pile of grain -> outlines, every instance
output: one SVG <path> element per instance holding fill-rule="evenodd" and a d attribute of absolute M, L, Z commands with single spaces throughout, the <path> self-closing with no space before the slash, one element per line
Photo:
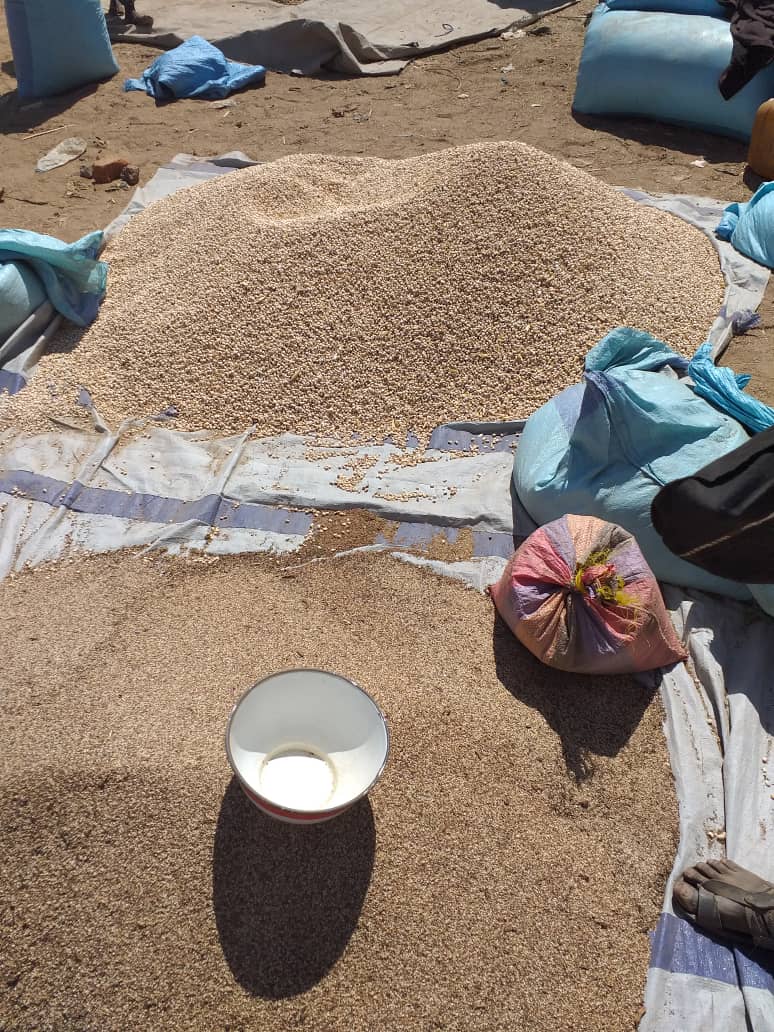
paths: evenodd
<path fill-rule="evenodd" d="M 0 828 L 0 1027 L 9 1029 L 192 1030 L 233 1029 L 410 1032 L 513 1032 L 578 1032 L 635 1027 L 649 958 L 647 932 L 655 923 L 675 844 L 676 807 L 657 703 L 646 690 L 624 679 L 573 678 L 542 667 L 494 622 L 487 599 L 392 560 L 361 556 L 280 573 L 264 560 L 242 558 L 206 564 L 104 557 L 24 575 L 0 588 L 7 648 L 0 676 L 0 731 L 3 743 Z M 259 816 L 230 781 L 221 738 L 231 704 L 247 685 L 270 670 L 313 664 L 346 671 L 370 690 L 389 714 L 394 748 L 384 777 L 371 798 L 336 821 L 313 828 L 286 827 Z"/>
<path fill-rule="evenodd" d="M 584 355 L 600 336 L 620 323 L 647 329 L 688 355 L 702 341 L 721 303 L 722 281 L 715 252 L 704 236 L 673 216 L 635 204 L 613 188 L 552 157 L 517 142 L 463 147 L 401 161 L 300 155 L 230 174 L 162 200 L 131 222 L 109 249 L 109 291 L 97 323 L 81 336 L 73 332 L 41 365 L 33 384 L 6 413 L 2 421 L 32 428 L 46 426 L 46 415 L 70 416 L 78 387 L 86 386 L 107 420 L 179 408 L 179 427 L 240 431 L 253 422 L 259 433 L 306 432 L 425 433 L 449 420 L 522 418 L 580 376 Z"/>

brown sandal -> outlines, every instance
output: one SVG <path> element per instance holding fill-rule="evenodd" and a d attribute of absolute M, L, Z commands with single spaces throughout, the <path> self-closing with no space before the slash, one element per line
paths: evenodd
<path fill-rule="evenodd" d="M 738 944 L 774 950 L 774 885 L 729 860 L 715 860 L 705 863 L 699 863 L 683 872 L 675 885 L 673 900 L 676 908 L 698 927 L 709 933 Z M 695 898 L 695 909 L 687 907 Z"/>

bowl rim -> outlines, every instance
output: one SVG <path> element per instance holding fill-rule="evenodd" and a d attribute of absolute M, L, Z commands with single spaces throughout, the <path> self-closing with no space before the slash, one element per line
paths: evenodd
<path fill-rule="evenodd" d="M 225 750 L 229 764 L 241 787 L 271 807 L 286 813 L 303 815 L 335 813 L 350 807 L 367 795 L 380 778 L 386 766 L 391 748 L 391 738 L 389 726 L 385 713 L 373 697 L 355 681 L 335 671 L 309 667 L 293 667 L 276 671 L 256 681 L 241 694 L 232 707 L 227 721 L 224 738 Z M 239 707 L 249 694 L 270 679 L 286 674 L 300 674 L 303 673 L 326 674 L 341 679 L 366 697 L 379 715 L 385 734 L 385 746 L 384 757 L 378 770 L 366 788 L 356 796 L 344 803 L 332 807 L 305 809 L 293 808 L 278 804 L 267 798 L 242 777 L 235 762 L 230 746 L 230 734 L 235 715 Z"/>

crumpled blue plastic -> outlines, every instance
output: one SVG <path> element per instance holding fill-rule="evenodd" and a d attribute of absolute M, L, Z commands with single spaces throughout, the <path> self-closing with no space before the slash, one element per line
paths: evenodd
<path fill-rule="evenodd" d="M 587 353 L 584 365 L 585 371 L 608 371 L 614 369 L 657 371 L 668 365 L 678 371 L 686 371 L 689 361 L 673 351 L 670 347 L 647 332 L 627 327 L 619 327 L 612 330 Z"/>
<path fill-rule="evenodd" d="M 774 425 L 774 410 L 742 390 L 751 382 L 751 375 L 734 373 L 730 368 L 716 366 L 711 356 L 712 346 L 709 342 L 701 345 L 690 361 L 677 354 L 669 347 L 646 332 L 623 327 L 613 330 L 586 354 L 585 370 L 607 372 L 615 369 L 657 371 L 668 365 L 681 373 L 685 372 L 693 382 L 685 381 L 695 393 L 755 433 Z"/>
<path fill-rule="evenodd" d="M 56 310 L 79 326 L 89 325 L 96 317 L 106 289 L 108 264 L 97 259 L 103 240 L 103 231 L 95 231 L 70 244 L 49 236 L 25 230 L 0 229 L 0 262 L 22 260 L 28 263 L 40 278 L 48 299 Z"/>
<path fill-rule="evenodd" d="M 265 67 L 258 65 L 246 65 L 228 60 L 217 48 L 200 36 L 192 36 L 181 45 L 161 55 L 136 79 L 127 79 L 124 84 L 124 91 L 142 90 L 158 101 L 167 101 L 188 98 L 220 99 L 241 88 L 265 80 Z"/>
<path fill-rule="evenodd" d="M 689 364 L 688 373 L 692 380 L 694 392 L 730 415 L 747 428 L 757 433 L 774 425 L 774 409 L 750 395 L 744 393 L 743 388 L 749 384 L 751 377 L 746 374 L 735 374 L 730 368 L 716 366 L 711 357 L 711 344 L 705 343 L 698 350 Z"/>
<path fill-rule="evenodd" d="M 762 265 L 774 268 L 774 182 L 763 183 L 748 202 L 735 202 L 727 206 L 719 223 L 715 230 L 715 235 L 720 239 L 729 241 L 736 250 Z"/>

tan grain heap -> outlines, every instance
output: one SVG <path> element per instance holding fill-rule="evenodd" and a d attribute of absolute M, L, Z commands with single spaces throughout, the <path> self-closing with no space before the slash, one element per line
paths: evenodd
<path fill-rule="evenodd" d="M 656 922 L 676 842 L 677 814 L 657 695 L 626 679 L 571 676 L 543 667 L 494 621 L 493 605 L 481 595 L 391 559 L 362 555 L 280 571 L 261 558 L 236 557 L 211 564 L 105 557 L 23 575 L 0 587 L 6 648 L 0 668 L 0 922 L 0 1028 L 22 1032 L 195 1032 L 431 1032 L 622 1032 L 636 1027 L 650 955 L 647 932 Z M 371 796 L 339 819 L 311 828 L 284 825 L 260 816 L 231 780 L 223 745 L 225 723 L 235 699 L 257 678 L 289 666 L 318 666 L 346 673 L 368 689 L 388 714 L 393 748 L 384 776 Z"/>
<path fill-rule="evenodd" d="M 426 433 L 449 420 L 522 418 L 580 376 L 585 353 L 605 332 L 622 323 L 650 331 L 688 355 L 701 343 L 721 304 L 722 282 L 715 252 L 703 235 L 675 217 L 637 204 L 609 186 L 533 148 L 517 143 L 469 146 L 400 161 L 299 155 L 227 175 L 162 200 L 131 222 L 105 255 L 110 263 L 108 294 L 97 323 L 81 336 L 73 331 L 62 348 L 42 361 L 32 388 L 22 393 L 3 421 L 42 427 L 46 414 L 70 415 L 78 386 L 88 387 L 107 422 L 177 406 L 180 427 L 241 431 L 253 422 L 258 432 Z"/>

